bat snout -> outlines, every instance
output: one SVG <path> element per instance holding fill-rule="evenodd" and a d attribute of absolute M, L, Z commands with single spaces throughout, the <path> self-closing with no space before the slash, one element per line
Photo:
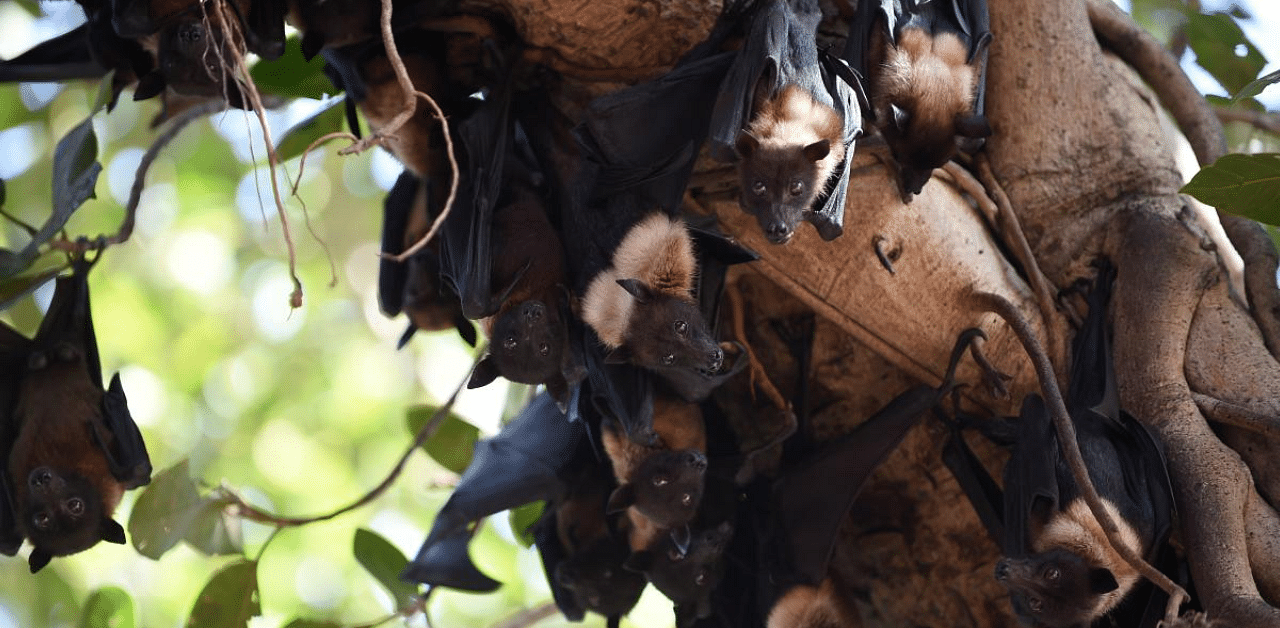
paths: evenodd
<path fill-rule="evenodd" d="M 34 469 L 28 474 L 28 483 L 31 489 L 36 492 L 47 492 L 57 489 L 59 484 L 61 484 L 59 476 L 48 467 L 41 466 Z"/>
<path fill-rule="evenodd" d="M 706 456 L 702 453 L 698 451 L 691 451 L 686 454 L 686 464 L 690 467 L 698 471 L 703 471 L 707 468 L 708 462 Z"/>
<path fill-rule="evenodd" d="M 794 229 L 781 221 L 773 221 L 763 227 L 767 239 L 774 244 L 784 244 L 788 242 L 794 234 Z"/>
<path fill-rule="evenodd" d="M 532 324 L 541 320 L 546 315 L 546 308 L 542 303 L 535 301 L 525 302 L 521 307 L 521 313 L 527 324 Z"/>
<path fill-rule="evenodd" d="M 996 580 L 1002 582 L 1007 580 L 1009 573 L 1009 564 L 1004 560 L 1000 560 L 995 567 L 994 576 Z"/>

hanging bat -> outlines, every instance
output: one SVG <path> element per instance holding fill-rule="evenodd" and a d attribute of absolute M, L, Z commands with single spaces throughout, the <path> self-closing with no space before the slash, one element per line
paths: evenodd
<path fill-rule="evenodd" d="M 584 451 L 582 442 L 583 423 L 568 421 L 547 393 L 539 395 L 494 437 L 476 442 L 472 460 L 448 500 L 439 512 L 428 536 L 414 559 L 401 575 L 404 579 L 425 584 L 467 588 L 448 583 L 470 581 L 471 562 L 461 565 L 461 577 L 455 579 L 451 565 L 458 564 L 456 551 L 445 552 L 451 561 L 438 562 L 432 557 L 441 555 L 437 546 L 463 536 L 470 538 L 469 526 L 488 515 L 539 500 L 553 501 L 563 498 L 566 490 L 565 474 Z"/>
<path fill-rule="evenodd" d="M 966 348 L 982 331 L 972 327 L 959 335 L 941 384 L 936 387 L 920 385 L 903 392 L 847 435 L 785 467 L 772 487 L 771 506 L 773 533 L 767 537 L 781 540 L 770 544 L 764 552 L 763 561 L 771 586 L 765 601 L 769 606 L 768 628 L 798 628 L 806 625 L 804 619 L 848 612 L 839 600 L 833 599 L 828 567 L 840 526 L 868 478 L 900 443 L 914 425 L 955 387 L 955 370 Z"/>
<path fill-rule="evenodd" d="M 991 131 L 984 115 L 986 55 L 990 38 L 987 0 L 885 0 L 878 2 L 860 2 L 845 48 L 844 58 L 867 78 L 871 109 L 868 113 L 885 139 L 898 166 L 903 198 L 919 193 L 933 171 L 954 157 L 961 143 L 969 153 L 977 149 Z"/>
<path fill-rule="evenodd" d="M 125 544 L 125 530 L 111 518 L 124 491 L 150 483 L 151 465 L 142 436 L 130 416 L 118 374 L 105 388 L 90 312 L 87 274 L 93 263 L 81 257 L 73 262 L 73 274 L 57 279 L 54 297 L 34 339 L 28 341 L 15 331 L 0 323 L 0 347 L 6 367 L 0 419 L 3 459 L 0 480 L 7 497 L 0 506 L 0 521 L 6 526 L 0 533 L 0 551 L 13 556 L 24 537 L 33 545 L 28 564 L 33 573 L 47 565 L 53 557 L 80 552 L 102 541 Z"/>
<path fill-rule="evenodd" d="M 815 36 L 822 15 L 817 0 L 780 0 L 767 3 L 755 12 L 746 38 L 723 82 L 712 114 L 709 139 L 712 157 L 724 162 L 736 162 L 740 180 L 740 206 L 756 218 L 768 240 L 778 245 L 789 241 L 802 219 L 813 224 L 824 241 L 841 235 L 848 180 L 847 164 L 856 138 L 861 134 L 862 114 L 852 86 L 833 72 L 818 52 Z"/>
<path fill-rule="evenodd" d="M 668 534 L 659 537 L 658 543 L 648 549 L 632 553 L 625 564 L 627 568 L 644 574 L 653 585 L 674 603 L 677 628 L 690 628 L 697 620 L 711 616 L 711 594 L 719 583 L 723 570 L 722 558 L 733 537 L 734 527 L 728 520 L 717 525 L 700 529 L 693 534 L 687 548 L 680 548 Z"/>
<path fill-rule="evenodd" d="M 630 549 L 604 510 L 612 487 L 609 471 L 590 453 L 576 461 L 579 468 L 568 482 L 566 494 L 562 499 L 549 503 L 542 518 L 534 529 L 535 540 L 558 608 L 570 621 L 581 621 L 587 610 L 606 616 L 609 626 L 616 628 L 620 618 L 635 606 L 646 584 L 644 576 L 622 568 Z"/>
<path fill-rule="evenodd" d="M 462 315 L 460 303 L 456 296 L 444 292 L 440 280 L 438 254 L 429 246 L 403 263 L 383 258 L 379 264 L 379 303 L 384 314 L 393 317 L 403 312 L 409 317 L 409 324 L 399 343 L 402 348 L 417 330 L 436 331 L 454 328 L 468 345 L 475 346 L 476 334 L 474 325 Z M 402 173 L 385 199 L 382 247 L 385 253 L 397 254 L 418 240 L 428 227 L 430 201 L 432 186 L 407 170 Z"/>
<path fill-rule="evenodd" d="M 999 540 L 1003 557 L 997 564 L 996 577 L 1009 591 L 1013 610 L 1026 625 L 1041 627 L 1089 626 L 1107 616 L 1123 625 L 1154 627 L 1163 615 L 1165 595 L 1156 586 L 1140 585 L 1138 573 L 1113 551 L 1083 498 L 1060 452 L 1060 444 L 1044 401 L 1034 393 L 1025 399 L 1017 423 L 1016 442 L 1004 473 L 1003 497 L 962 440 L 952 440 L 950 465 L 993 537 Z M 1165 571 L 1174 571 L 1167 542 L 1175 509 L 1161 446 L 1144 427 L 1119 407 L 1107 314 L 1114 269 L 1105 261 L 1088 297 L 1089 312 L 1073 343 L 1072 362 L 1066 400 L 1085 466 L 1108 511 L 1121 529 L 1121 536 L 1135 552 Z"/>

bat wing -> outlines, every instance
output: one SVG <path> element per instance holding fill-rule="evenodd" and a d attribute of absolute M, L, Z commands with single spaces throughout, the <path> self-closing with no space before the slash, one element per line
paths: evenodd
<path fill-rule="evenodd" d="M 708 134 L 710 156 L 721 162 L 733 162 L 737 160 L 734 147 L 739 134 L 752 117 L 758 95 L 771 96 L 781 85 L 781 67 L 783 55 L 789 54 L 789 28 L 793 13 L 787 1 L 776 1 L 758 10 L 751 16 L 747 36 L 720 84 L 720 90 L 713 107 Z"/>
<path fill-rule="evenodd" d="M 0 82 L 39 81 L 63 81 L 75 79 L 98 78 L 104 76 L 107 70 L 95 59 L 90 48 L 89 27 L 87 23 L 69 32 L 47 40 L 12 59 L 0 62 Z"/>
<path fill-rule="evenodd" d="M 901 441 L 913 425 L 938 402 L 940 394 L 936 388 L 917 386 L 901 394 L 847 436 L 821 450 L 797 469 L 784 473 L 773 488 L 785 547 L 790 556 L 791 569 L 798 582 L 817 586 L 825 576 L 839 526 L 868 477 Z M 832 484 L 831 478 L 840 478 L 839 484 Z"/>
<path fill-rule="evenodd" d="M 554 498 L 564 489 L 559 473 L 579 454 L 578 444 L 584 429 L 581 422 L 569 422 L 547 393 L 539 395 L 496 436 L 476 443 L 472 460 L 449 499 L 440 511 L 424 546 L 432 545 L 485 516 L 535 501 Z"/>
<path fill-rule="evenodd" d="M 502 584 L 482 573 L 470 558 L 468 551 L 468 546 L 472 533 L 465 528 L 460 528 L 438 538 L 434 543 L 422 545 L 418 553 L 401 574 L 401 578 L 407 581 L 473 592 L 490 592 L 499 588 Z"/>
<path fill-rule="evenodd" d="M 102 372 L 91 315 L 87 274 L 93 263 L 81 257 L 73 263 L 73 273 L 68 276 L 61 276 L 56 279 L 55 290 L 48 310 L 35 336 L 32 348 L 37 351 L 51 352 L 61 347 L 69 347 L 83 354 L 90 379 L 99 390 L 103 390 Z"/>
<path fill-rule="evenodd" d="M 589 401 L 599 415 L 610 419 L 621 425 L 629 438 L 641 443 L 650 443 L 656 436 L 653 429 L 653 376 L 646 370 L 628 363 L 609 363 L 603 353 L 602 345 L 594 337 L 594 333 L 588 330 L 589 339 L 584 347 L 588 379 Z"/>
<path fill-rule="evenodd" d="M 950 435 L 943 449 L 943 460 L 970 502 L 992 541 L 998 546 L 1002 544 L 1005 537 L 1004 500 L 1003 492 L 993 479 L 965 441 L 958 425 L 951 425 Z"/>
<path fill-rule="evenodd" d="M 100 448 L 104 451 L 112 475 L 123 484 L 127 490 L 150 484 L 152 466 L 143 437 L 129 412 L 126 399 L 118 374 L 112 378 L 109 388 L 105 392 L 102 403 L 102 412 L 105 425 L 113 437 L 110 443 L 104 443 L 95 431 L 94 435 Z"/>
<path fill-rule="evenodd" d="M 510 89 L 503 88 L 494 91 L 478 110 L 459 125 L 458 132 L 468 158 L 468 166 L 449 217 L 445 220 L 440 233 L 441 273 L 460 297 L 464 316 L 473 320 L 492 315 L 505 299 L 506 294 L 495 296 L 492 281 L 492 262 L 494 252 L 491 247 L 493 213 L 503 187 L 503 172 L 510 145 L 513 127 L 510 114 Z M 518 279 L 502 291 L 508 293 Z"/>
<path fill-rule="evenodd" d="M 578 602 L 573 592 L 558 582 L 557 567 L 569 557 L 567 549 L 561 544 L 557 531 L 557 515 L 555 509 L 548 508 L 542 519 L 537 523 L 534 533 L 534 541 L 542 560 L 548 583 L 552 591 L 554 602 L 565 618 L 571 621 L 581 621 L 585 616 L 585 610 Z"/>
<path fill-rule="evenodd" d="M 1025 398 L 1019 415 L 1017 439 L 1004 473 L 1004 538 L 1001 543 L 1003 554 L 1008 557 L 1023 557 L 1032 553 L 1030 532 L 1033 523 L 1044 521 L 1050 513 L 1059 509 L 1059 489 L 1056 471 L 1060 454 L 1057 436 L 1043 399 L 1033 393 Z"/>
<path fill-rule="evenodd" d="M 0 554 L 14 556 L 24 540 L 17 528 L 16 512 L 10 494 L 10 484 L 7 475 L 10 451 L 17 435 L 12 415 L 17 399 L 20 380 L 19 375 L 24 370 L 26 358 L 30 350 L 31 341 L 0 321 Z"/>
<path fill-rule="evenodd" d="M 382 234 L 382 252 L 392 254 L 399 254 L 404 248 L 405 235 L 414 201 L 421 183 L 415 175 L 406 169 L 400 175 L 384 201 L 384 218 Z M 403 307 L 405 286 L 408 276 L 408 262 L 398 262 L 384 258 L 379 261 L 378 292 L 380 308 L 386 316 L 395 316 L 401 312 Z"/>
<path fill-rule="evenodd" d="M 255 0 L 251 5 L 247 18 L 249 49 L 268 61 L 279 58 L 285 52 L 285 38 L 284 21 L 288 11 L 287 2 L 283 0 Z"/>

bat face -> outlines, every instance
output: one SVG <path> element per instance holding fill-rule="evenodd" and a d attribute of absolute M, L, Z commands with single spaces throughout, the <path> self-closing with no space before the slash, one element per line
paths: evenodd
<path fill-rule="evenodd" d="M 727 521 L 716 527 L 701 531 L 692 538 L 687 552 L 681 553 L 668 534 L 653 548 L 633 553 L 627 562 L 627 567 L 643 572 L 652 584 L 676 604 L 677 624 L 683 627 L 691 624 L 695 619 L 708 617 L 711 613 L 710 596 L 722 576 L 721 559 L 733 535 L 733 526 Z"/>
<path fill-rule="evenodd" d="M 1076 554 L 1062 549 L 1054 550 L 1022 559 L 1004 558 L 997 564 L 995 576 L 1009 591 L 1015 613 L 1024 624 L 1036 628 L 1065 628 L 1090 625 L 1101 597 L 1117 588 L 1117 582 L 1109 570 L 1093 567 Z"/>
<path fill-rule="evenodd" d="M 751 135 L 743 132 L 739 137 L 736 147 L 741 191 L 740 206 L 756 218 L 769 241 L 775 244 L 784 244 L 791 239 L 797 226 L 811 210 L 812 205 L 825 186 L 823 161 L 830 152 L 831 144 L 825 139 L 804 146 L 763 144 Z"/>
<path fill-rule="evenodd" d="M 705 454 L 695 450 L 659 450 L 648 456 L 637 468 L 630 484 L 631 502 L 627 505 L 635 508 L 659 527 L 670 529 L 686 524 L 694 518 L 702 498 L 707 461 Z M 611 500 L 612 507 L 618 505 Z"/>
<path fill-rule="evenodd" d="M 210 14 L 208 22 L 199 20 L 180 23 L 162 28 L 158 34 L 159 41 L 157 55 L 159 71 L 166 85 L 178 93 L 196 96 L 216 97 L 225 95 L 229 103 L 238 107 L 243 105 L 242 96 L 236 82 L 227 79 L 233 74 L 235 54 L 224 30 L 214 16 Z"/>
<path fill-rule="evenodd" d="M 581 607 L 605 616 L 621 615 L 630 611 L 636 604 L 647 582 L 643 575 L 622 568 L 629 552 L 627 546 L 606 537 L 598 539 L 559 563 L 555 570 L 556 583 L 570 592 Z"/>
<path fill-rule="evenodd" d="M 643 293 L 638 297 L 630 318 L 625 345 L 631 362 L 640 367 L 652 369 L 679 369 L 711 376 L 720 370 L 724 361 L 724 352 L 710 333 L 699 309 L 690 299 L 654 293 L 638 283 L 627 289 Z"/>
<path fill-rule="evenodd" d="M 492 335 L 494 340 L 491 352 L 499 372 L 509 380 L 532 385 L 545 383 L 560 373 L 561 360 L 566 341 L 566 329 L 558 307 L 549 307 L 540 300 L 531 299 L 508 309 L 495 319 Z"/>
<path fill-rule="evenodd" d="M 123 530 L 107 516 L 103 496 L 89 480 L 72 472 L 64 472 L 44 465 L 31 470 L 21 487 L 16 492 L 20 527 L 37 551 L 32 553 L 34 569 L 37 553 L 52 556 L 72 554 L 89 548 L 101 540 L 123 543 Z"/>

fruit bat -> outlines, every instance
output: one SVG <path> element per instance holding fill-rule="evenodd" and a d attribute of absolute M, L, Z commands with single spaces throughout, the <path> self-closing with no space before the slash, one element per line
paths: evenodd
<path fill-rule="evenodd" d="M 849 176 L 847 164 L 856 138 L 862 133 L 862 114 L 853 87 L 832 68 L 829 60 L 818 52 L 815 36 L 822 15 L 817 0 L 775 0 L 755 11 L 745 40 L 720 87 L 711 118 L 709 138 L 711 155 L 721 162 L 736 162 L 740 181 L 740 206 L 757 219 L 768 240 L 778 245 L 789 241 L 801 219 L 812 223 L 825 241 L 841 235 Z"/>
<path fill-rule="evenodd" d="M 111 517 L 124 491 L 150 483 L 151 463 L 141 434 L 130 416 L 118 374 L 105 388 L 90 311 L 87 274 L 93 263 L 81 257 L 73 262 L 73 274 L 58 278 L 51 305 L 33 340 L 0 323 L 0 350 L 5 368 L 0 410 L 0 480 L 5 494 L 0 503 L 0 551 L 13 556 L 24 537 L 33 545 L 28 564 L 34 574 L 53 558 L 83 551 L 102 541 L 125 544 L 125 530 Z"/>
<path fill-rule="evenodd" d="M 438 331 L 453 328 L 472 347 L 476 343 L 475 326 L 463 316 L 457 297 L 442 290 L 437 253 L 428 246 L 403 263 L 383 258 L 379 264 L 379 303 L 384 314 L 393 317 L 404 311 L 410 322 L 399 343 L 402 348 L 417 330 Z M 397 254 L 415 242 L 428 228 L 430 198 L 433 186 L 405 170 L 400 176 L 384 201 L 383 252 Z"/>
<path fill-rule="evenodd" d="M 1153 627 L 1163 616 L 1166 597 L 1157 587 L 1140 583 L 1140 576 L 1112 550 L 1082 496 L 1060 451 L 1059 439 L 1043 399 L 1033 394 L 1025 398 L 1016 425 L 1016 441 L 1005 470 L 1003 496 L 958 435 L 953 437 L 948 462 L 990 533 L 999 542 L 1003 556 L 996 566 L 996 577 L 1009 591 L 1013 610 L 1026 625 L 1041 627 L 1088 626 L 1107 616 L 1123 625 Z M 1105 261 L 1088 297 L 1089 312 L 1074 341 L 1066 402 L 1088 474 L 1130 548 L 1165 572 L 1177 571 L 1166 543 L 1175 509 L 1162 450 L 1148 430 L 1120 408 L 1111 351 L 1107 306 L 1115 270 Z"/>
<path fill-rule="evenodd" d="M 675 607 L 676 625 L 680 628 L 689 628 L 699 619 L 708 617 L 712 614 L 711 595 L 719 583 L 723 573 L 722 558 L 733 537 L 734 528 L 731 522 L 725 521 L 717 525 L 702 528 L 693 534 L 687 548 L 679 548 L 671 535 L 661 535 L 657 544 L 648 549 L 632 553 L 625 564 L 627 568 L 644 574 L 655 587 L 672 601 Z"/>
<path fill-rule="evenodd" d="M 934 169 L 943 165 L 955 155 L 960 144 L 972 153 L 991 132 L 984 115 L 986 55 L 990 38 L 987 0 L 882 0 L 878 2 L 859 2 L 843 57 L 867 79 L 871 106 L 867 114 L 883 135 L 898 166 L 903 197 L 918 194 Z"/>
<path fill-rule="evenodd" d="M 472 459 L 450 497 L 439 512 L 428 536 L 414 559 L 401 575 L 408 581 L 473 590 L 491 590 L 497 586 L 493 581 L 478 581 L 489 588 L 468 588 L 468 583 L 476 584 L 470 559 L 463 561 L 453 545 L 440 546 L 470 536 L 469 526 L 489 515 L 539 500 L 551 502 L 564 498 L 566 488 L 565 474 L 583 453 L 583 423 L 568 421 L 548 394 L 541 393 L 494 437 L 476 442 Z"/>

